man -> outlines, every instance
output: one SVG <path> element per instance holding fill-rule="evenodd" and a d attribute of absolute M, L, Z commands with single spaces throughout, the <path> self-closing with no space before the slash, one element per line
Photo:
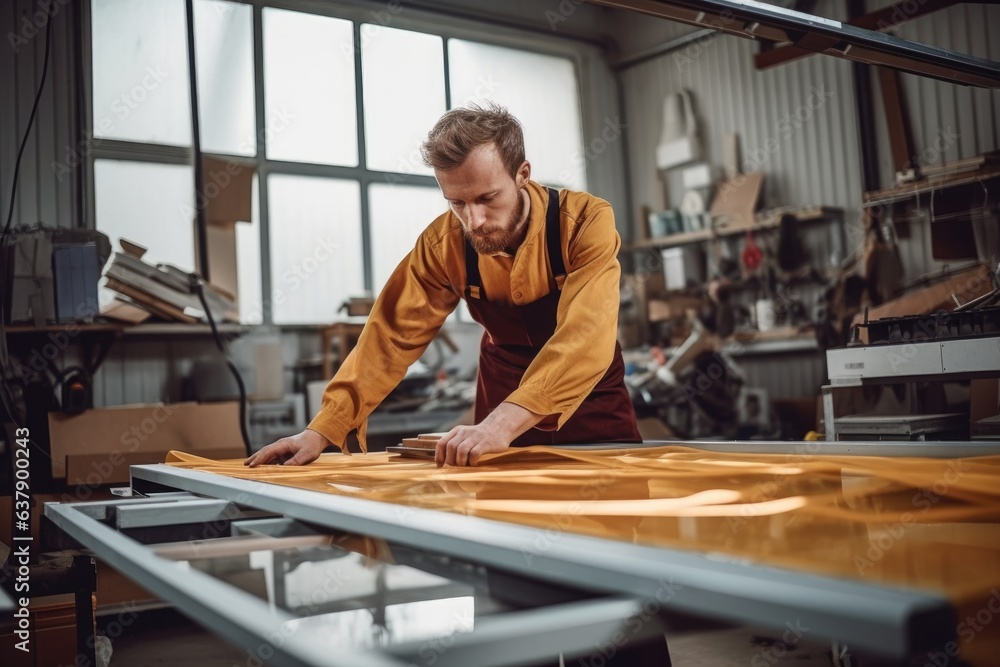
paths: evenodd
<path fill-rule="evenodd" d="M 325 390 L 322 408 L 304 432 L 268 445 L 245 461 L 252 467 L 273 461 L 297 466 L 312 462 L 331 443 L 341 447 L 355 427 L 364 448 L 367 417 L 403 377 L 407 368 L 418 359 L 460 299 L 465 297 L 471 316 L 486 328 L 481 345 L 474 426 L 456 426 L 436 444 L 437 465 L 476 465 L 482 455 L 502 451 L 513 445 L 640 441 L 632 404 L 623 382 L 624 368 L 617 339 L 620 266 L 617 259 L 620 242 L 610 204 L 586 193 L 550 190 L 530 180 L 530 165 L 525 159 L 521 126 L 505 109 L 492 105 L 451 110 L 436 123 L 423 147 L 424 161 L 431 167 L 451 210 L 432 221 L 382 290 L 357 345 Z"/>

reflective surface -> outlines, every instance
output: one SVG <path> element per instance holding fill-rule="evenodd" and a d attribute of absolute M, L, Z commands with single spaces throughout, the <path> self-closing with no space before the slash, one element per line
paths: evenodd
<path fill-rule="evenodd" d="M 650 545 L 696 551 L 732 559 L 867 582 L 943 593 L 953 601 L 961 623 L 955 630 L 965 657 L 977 663 L 1000 648 L 1000 457 L 949 459 L 821 455 L 822 443 L 803 443 L 801 452 L 793 455 L 721 454 L 678 446 L 614 451 L 573 451 L 538 447 L 509 451 L 486 458 L 478 469 L 435 468 L 433 463 L 391 458 L 383 453 L 360 456 L 328 455 L 304 468 L 271 466 L 250 470 L 237 461 L 213 462 L 177 454 L 175 465 L 342 495 L 475 515 L 519 524 Z"/>
<path fill-rule="evenodd" d="M 276 537 L 251 534 L 190 544 L 167 544 L 157 548 L 157 553 L 237 587 L 296 617 L 284 625 L 290 631 L 306 627 L 319 628 L 332 647 L 371 648 L 399 643 L 449 637 L 457 633 L 472 632 L 479 617 L 508 610 L 512 607 L 490 596 L 489 574 L 485 569 L 440 558 L 424 557 L 439 570 L 456 575 L 460 580 L 396 562 L 396 557 L 385 542 L 347 535 L 337 536 L 313 533 L 308 528 L 293 536 Z"/>

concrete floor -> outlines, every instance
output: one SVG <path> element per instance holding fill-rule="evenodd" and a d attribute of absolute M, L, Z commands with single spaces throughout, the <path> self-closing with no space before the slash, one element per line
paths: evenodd
<path fill-rule="evenodd" d="M 779 636 L 769 637 L 747 628 L 723 627 L 687 620 L 668 635 L 673 667 L 777 667 L 793 665 L 800 667 L 826 667 L 832 664 L 829 644 L 803 639 L 785 644 Z M 227 667 L 260 665 L 248 651 L 235 648 L 171 610 L 158 610 L 145 613 L 120 636 L 114 640 L 110 667 Z M 565 663 L 568 667 L 577 667 L 579 661 L 570 660 Z M 861 662 L 867 667 L 876 663 Z"/>

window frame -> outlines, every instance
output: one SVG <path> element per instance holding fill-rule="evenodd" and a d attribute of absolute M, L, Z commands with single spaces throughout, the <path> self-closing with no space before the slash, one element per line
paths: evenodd
<path fill-rule="evenodd" d="M 272 298 L 274 288 L 271 272 L 270 234 L 267 179 L 271 173 L 352 180 L 360 184 L 361 231 L 365 290 L 371 291 L 373 284 L 373 263 L 369 186 L 376 183 L 438 188 L 434 176 L 375 170 L 367 167 L 362 61 L 361 25 L 366 23 L 436 35 L 442 38 L 446 110 L 451 108 L 449 40 L 458 39 L 569 59 L 574 67 L 585 151 L 589 129 L 596 127 L 587 102 L 593 98 L 597 76 L 588 65 L 591 59 L 604 57 L 595 40 L 554 32 L 547 34 L 541 29 L 488 24 L 482 19 L 446 15 L 417 7 L 404 6 L 396 0 L 381 5 L 349 0 L 227 0 L 234 3 L 252 7 L 252 28 L 256 153 L 252 156 L 231 156 L 255 165 L 259 184 L 257 205 L 259 226 L 261 287 L 261 325 L 291 328 L 302 327 L 303 323 L 283 323 L 275 325 Z M 357 120 L 358 166 L 350 167 L 269 159 L 266 155 L 266 121 L 264 87 L 263 11 L 266 7 L 308 13 L 351 21 L 354 36 L 355 99 Z M 193 163 L 193 148 L 110 139 L 95 139 L 93 135 L 93 107 L 92 0 L 84 0 L 82 9 L 83 77 L 79 111 L 82 116 L 87 157 L 84 174 L 85 226 L 96 228 L 94 164 L 96 160 L 106 159 L 189 166 Z M 589 160 L 584 168 L 589 183 L 593 181 Z"/>

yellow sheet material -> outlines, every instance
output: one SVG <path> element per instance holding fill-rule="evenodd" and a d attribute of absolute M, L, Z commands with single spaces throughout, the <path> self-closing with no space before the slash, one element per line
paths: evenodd
<path fill-rule="evenodd" d="M 989 664 L 1000 652 L 1000 456 L 948 460 L 821 455 L 822 443 L 803 443 L 797 455 L 719 454 L 679 446 L 624 450 L 584 451 L 537 447 L 515 449 L 485 457 L 478 468 L 436 468 L 433 463 L 376 453 L 359 456 L 325 455 L 309 466 L 245 468 L 240 460 L 214 461 L 173 451 L 166 462 L 179 467 L 335 494 L 473 515 L 541 528 L 537 545 L 539 552 L 565 532 L 703 552 L 722 553 L 769 565 L 863 581 L 941 592 L 955 602 L 960 622 L 955 630 L 963 658 L 975 664 Z"/>

